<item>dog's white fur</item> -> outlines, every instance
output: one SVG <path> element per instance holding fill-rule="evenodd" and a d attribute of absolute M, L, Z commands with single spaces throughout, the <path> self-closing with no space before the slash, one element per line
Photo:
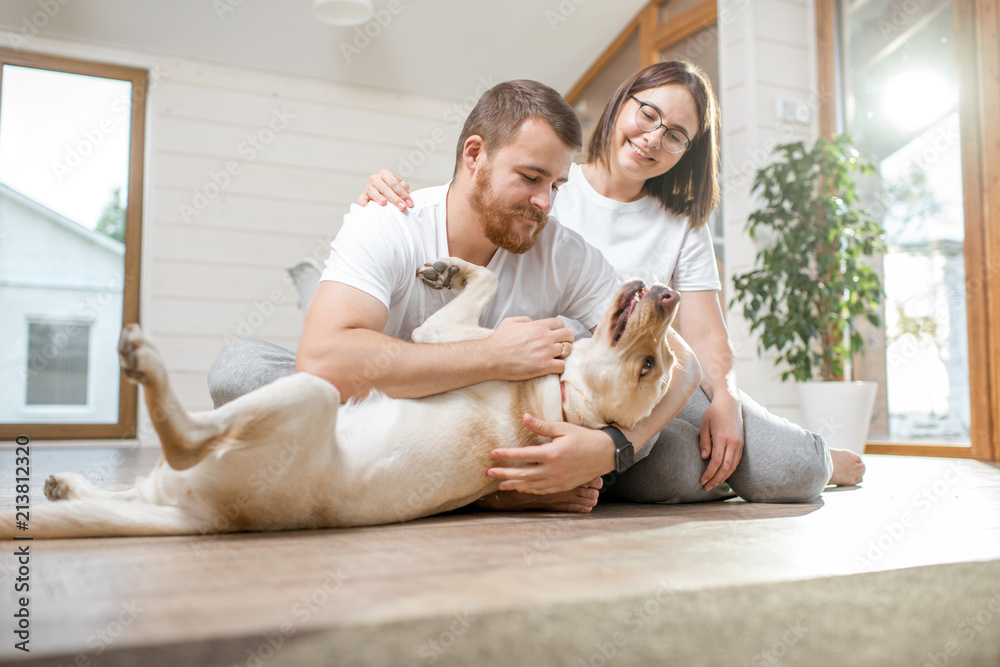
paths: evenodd
<path fill-rule="evenodd" d="M 171 389 L 161 356 L 136 325 L 123 330 L 119 349 L 126 376 L 144 386 L 147 405 L 164 449 L 164 459 L 131 490 L 112 492 L 95 489 L 82 476 L 66 472 L 49 477 L 44 490 L 48 499 L 60 501 L 31 509 L 30 534 L 37 538 L 128 535 L 192 534 L 368 525 L 408 520 L 460 507 L 496 490 L 498 481 L 487 476 L 493 448 L 534 445 L 545 441 L 525 427 L 521 416 L 527 412 L 551 421 L 561 421 L 560 377 L 552 375 L 522 382 L 491 381 L 417 400 L 392 399 L 380 394 L 341 406 L 338 391 L 329 382 L 303 372 L 286 377 L 208 413 L 187 414 Z M 561 378 L 566 385 L 564 408 L 568 421 L 595 429 L 612 423 L 628 428 L 650 413 L 668 392 L 674 358 L 667 340 L 678 341 L 670 326 L 677 306 L 677 294 L 658 284 L 647 291 L 635 282 L 622 287 L 591 339 L 577 341 Z M 498 286 L 493 273 L 453 257 L 424 266 L 417 276 L 431 287 L 463 290 L 412 334 L 415 342 L 436 343 L 482 338 L 492 333 L 476 323 Z M 682 407 L 698 382 L 688 370 L 677 373 L 675 402 Z M 0 513 L 0 538 L 14 536 L 14 512 Z"/>

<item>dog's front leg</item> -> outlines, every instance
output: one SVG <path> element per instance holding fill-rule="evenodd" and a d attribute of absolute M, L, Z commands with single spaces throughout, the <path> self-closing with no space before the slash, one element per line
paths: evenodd
<path fill-rule="evenodd" d="M 490 270 L 457 258 L 443 258 L 426 264 L 418 270 L 417 276 L 424 284 L 433 289 L 455 289 L 461 291 L 457 297 L 432 315 L 419 327 L 412 332 L 412 339 L 419 343 L 439 343 L 483 339 L 492 334 L 492 330 L 480 327 L 479 318 L 497 291 L 497 279 Z"/>

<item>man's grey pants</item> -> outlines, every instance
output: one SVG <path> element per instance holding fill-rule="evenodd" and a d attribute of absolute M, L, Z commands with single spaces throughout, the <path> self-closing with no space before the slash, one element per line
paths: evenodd
<path fill-rule="evenodd" d="M 700 428 L 702 416 L 709 406 L 708 398 L 699 387 L 679 416 L 669 423 L 654 441 L 645 445 L 636 455 L 642 458 L 623 474 L 606 476 L 605 499 L 647 503 L 683 503 L 722 499 L 736 495 L 748 501 L 782 503 L 807 502 L 817 497 L 826 485 L 832 473 L 832 463 L 828 448 L 822 438 L 768 412 L 741 391 L 745 443 L 741 461 L 727 481 L 706 493 L 699 482 L 709 462 L 700 458 Z M 295 372 L 295 353 L 259 339 L 235 340 L 225 347 L 214 362 L 208 374 L 209 390 L 216 407 Z"/>

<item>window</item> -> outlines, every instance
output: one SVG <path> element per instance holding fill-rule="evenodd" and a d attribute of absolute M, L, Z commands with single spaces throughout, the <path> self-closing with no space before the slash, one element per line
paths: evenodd
<path fill-rule="evenodd" d="M 33 439 L 130 437 L 135 434 L 137 392 L 132 385 L 122 382 L 117 357 L 117 340 L 123 323 L 137 321 L 146 74 L 143 70 L 0 49 L 0 312 L 5 313 L 0 320 L 0 376 L 9 379 L 0 385 L 0 440 L 26 434 Z"/>
<path fill-rule="evenodd" d="M 57 324 L 29 323 L 26 377 L 26 404 L 50 406 L 61 405 L 87 405 L 90 326 L 85 324 Z"/>
<path fill-rule="evenodd" d="M 990 242 L 1000 199 L 1000 167 L 996 160 L 998 102 L 989 65 L 998 61 L 997 38 L 1000 26 L 993 4 L 979 0 L 937 0 L 909 5 L 887 0 L 858 2 L 817 0 L 821 97 L 829 102 L 821 115 L 822 134 L 848 131 L 861 152 L 874 158 L 879 175 L 863 184 L 866 202 L 885 227 L 887 247 L 881 266 L 886 294 L 883 316 L 884 327 L 861 330 L 867 342 L 865 354 L 855 359 L 855 378 L 879 381 L 880 389 L 868 452 L 903 453 L 1000 458 L 996 437 L 998 323 L 997 312 L 988 306 L 998 292 L 997 250 Z"/>

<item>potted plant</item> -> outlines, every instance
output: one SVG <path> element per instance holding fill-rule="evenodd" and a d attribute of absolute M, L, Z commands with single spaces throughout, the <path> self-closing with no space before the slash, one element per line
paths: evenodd
<path fill-rule="evenodd" d="M 806 428 L 823 435 L 830 445 L 862 452 L 877 389 L 876 382 L 844 382 L 845 364 L 853 350 L 862 350 L 862 339 L 851 323 L 859 315 L 879 327 L 878 309 L 883 293 L 880 277 L 864 259 L 883 251 L 883 229 L 857 201 L 854 176 L 874 173 L 872 162 L 861 158 L 846 135 L 829 140 L 819 139 L 810 150 L 801 141 L 777 146 L 775 161 L 757 172 L 752 188 L 762 205 L 748 217 L 749 236 L 766 244 L 757 254 L 756 269 L 734 277 L 734 296 L 730 305 L 741 304 L 751 332 L 759 332 L 761 348 L 778 352 L 776 363 L 786 365 L 780 377 L 799 381 Z"/>

